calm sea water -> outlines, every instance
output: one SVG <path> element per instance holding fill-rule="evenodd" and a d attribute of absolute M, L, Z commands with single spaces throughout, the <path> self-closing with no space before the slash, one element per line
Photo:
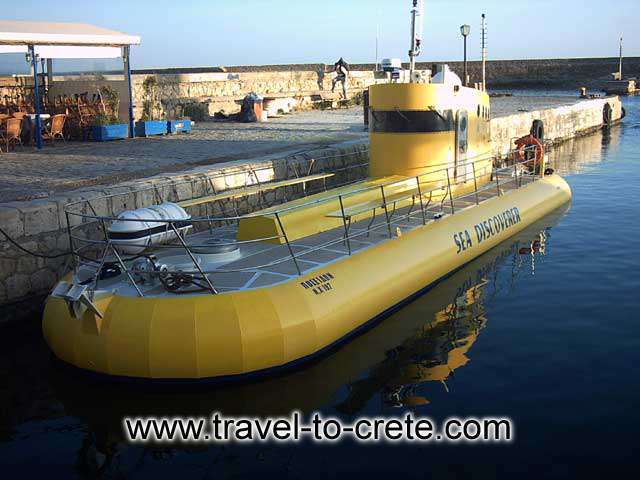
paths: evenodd
<path fill-rule="evenodd" d="M 346 474 L 403 478 L 515 477 L 556 478 L 598 473 L 609 476 L 638 464 L 640 329 L 638 325 L 640 301 L 640 199 L 640 98 L 625 99 L 628 115 L 622 126 L 565 144 L 552 155 L 557 170 L 564 174 L 574 191 L 574 202 L 478 259 L 410 305 L 324 359 L 290 375 L 250 385 L 224 388 L 153 390 L 92 383 L 56 369 L 40 336 L 37 316 L 0 332 L 0 477 L 99 478 L 238 478 L 270 475 L 293 478 L 335 478 Z M 347 420 L 366 415 L 399 416 L 409 410 L 439 421 L 449 417 L 508 416 L 515 422 L 516 441 L 509 445 L 361 445 L 346 441 L 333 445 L 189 446 L 130 445 L 123 441 L 121 420 L 124 415 L 209 415 L 212 411 L 248 415 L 287 414 L 293 409 L 339 416 Z"/>

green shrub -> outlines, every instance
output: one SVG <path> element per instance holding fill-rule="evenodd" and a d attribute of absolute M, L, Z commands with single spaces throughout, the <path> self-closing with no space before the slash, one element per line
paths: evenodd
<path fill-rule="evenodd" d="M 117 116 L 119 109 L 119 93 L 114 88 L 109 85 L 105 85 L 99 88 L 99 94 L 108 111 L 109 112 Z"/>
<path fill-rule="evenodd" d="M 191 103 L 193 104 L 188 104 L 183 107 L 183 116 L 187 117 L 196 122 L 200 122 L 208 120 L 209 116 L 208 112 L 208 108 L 205 104 L 199 103 Z"/>
<path fill-rule="evenodd" d="M 93 117 L 92 126 L 105 126 L 110 125 L 119 124 L 123 123 L 117 117 L 101 114 Z"/>
<path fill-rule="evenodd" d="M 141 118 L 144 121 L 152 121 L 161 118 L 164 114 L 162 106 L 158 99 L 158 84 L 157 79 L 153 76 L 147 76 L 143 82 L 144 99 L 143 102 L 143 112 Z"/>

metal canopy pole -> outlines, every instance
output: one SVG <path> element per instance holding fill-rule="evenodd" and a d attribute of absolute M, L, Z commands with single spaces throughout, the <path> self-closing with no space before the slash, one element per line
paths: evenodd
<path fill-rule="evenodd" d="M 129 137 L 133 139 L 135 135 L 134 128 L 133 104 L 132 85 L 131 75 L 130 58 L 130 46 L 123 46 L 123 58 L 126 74 L 128 93 L 129 107 L 128 105 L 129 123 Z"/>
<path fill-rule="evenodd" d="M 35 119 L 35 135 L 36 145 L 38 149 L 42 149 L 43 144 L 42 137 L 42 127 L 40 115 L 40 101 L 38 79 L 38 63 L 36 58 L 34 46 L 30 44 L 28 47 L 31 58 L 34 80 L 34 97 Z"/>
<path fill-rule="evenodd" d="M 53 82 L 53 61 L 50 57 L 46 60 L 47 64 L 47 77 L 48 85 L 50 88 Z"/>

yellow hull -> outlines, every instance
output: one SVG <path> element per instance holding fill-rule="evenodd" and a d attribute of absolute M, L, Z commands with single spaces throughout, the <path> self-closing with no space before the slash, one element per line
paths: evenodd
<path fill-rule="evenodd" d="M 214 295 L 162 298 L 112 296 L 95 301 L 105 316 L 101 321 L 88 311 L 80 321 L 70 316 L 63 300 L 50 297 L 47 302 L 43 323 L 44 338 L 58 358 L 79 368 L 108 375 L 152 379 L 181 379 L 228 378 L 271 371 L 309 359 L 352 335 L 396 306 L 567 202 L 571 197 L 570 188 L 561 177 L 554 175 L 417 229 L 300 277 L 274 286 Z"/>

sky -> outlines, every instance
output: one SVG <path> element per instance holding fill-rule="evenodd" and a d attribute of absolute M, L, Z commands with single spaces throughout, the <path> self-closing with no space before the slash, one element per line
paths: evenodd
<path fill-rule="evenodd" d="M 173 0 L 65 0 L 54 9 L 50 0 L 21 0 L 13 10 L 3 9 L 0 18 L 7 19 L 89 23 L 142 36 L 142 44 L 132 50 L 132 68 L 309 63 L 333 63 L 341 56 L 351 63 L 374 63 L 377 31 L 379 40 L 379 57 L 395 57 L 406 59 L 410 38 L 409 27 L 411 0 Z M 607 3 L 600 0 L 425 0 L 424 41 L 423 53 L 417 61 L 443 61 L 460 59 L 462 55 L 461 24 L 466 23 L 472 26 L 468 54 L 472 60 L 480 57 L 480 22 L 482 12 L 487 14 L 489 59 L 561 58 L 616 56 L 620 34 L 625 32 L 625 56 L 640 56 L 640 34 L 637 27 L 637 0 L 613 0 Z M 0 55 L 0 73 L 16 73 L 28 69 L 22 55 Z M 87 66 L 105 69 L 119 68 L 121 64 L 113 59 L 81 63 L 76 61 L 56 62 L 56 70 Z"/>

